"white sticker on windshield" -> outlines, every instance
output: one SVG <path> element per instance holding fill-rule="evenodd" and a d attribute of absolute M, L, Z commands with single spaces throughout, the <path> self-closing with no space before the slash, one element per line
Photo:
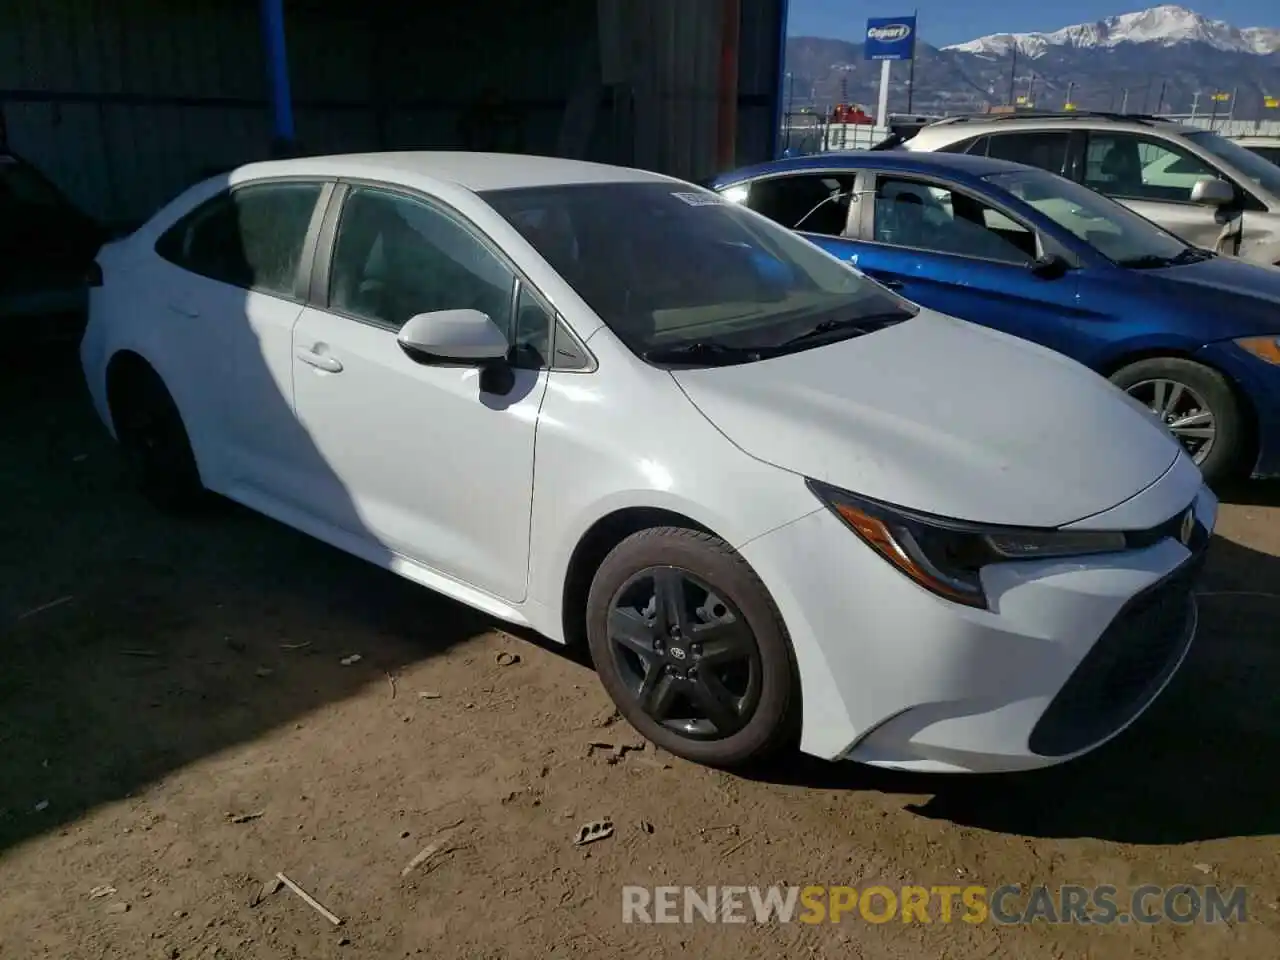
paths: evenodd
<path fill-rule="evenodd" d="M 714 194 L 706 194 L 690 192 L 675 192 L 671 195 L 692 206 L 717 205 L 724 203 L 722 198 Z"/>

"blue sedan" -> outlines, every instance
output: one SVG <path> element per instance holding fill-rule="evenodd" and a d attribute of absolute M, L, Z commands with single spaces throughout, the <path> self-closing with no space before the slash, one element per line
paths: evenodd
<path fill-rule="evenodd" d="M 712 180 L 711 188 L 796 231 L 907 298 L 930 308 L 1043 344 L 1092 367 L 1156 413 L 1185 446 L 1210 481 L 1237 475 L 1280 476 L 1280 268 L 1258 266 L 1191 246 L 1119 204 L 1054 174 L 999 160 L 966 155 L 859 152 L 786 159 L 725 174 Z"/>

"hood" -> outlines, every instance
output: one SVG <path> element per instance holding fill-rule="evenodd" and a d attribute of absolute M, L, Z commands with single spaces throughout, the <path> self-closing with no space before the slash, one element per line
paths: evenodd
<path fill-rule="evenodd" d="M 923 309 L 916 318 L 871 334 L 755 363 L 678 371 L 672 374 L 694 405 L 737 446 L 758 459 L 862 495 L 941 516 L 984 523 L 1052 527 L 1076 521 L 1119 504 L 1154 483 L 1180 455 L 1180 446 L 1130 399 L 1087 368 L 1037 345 Z"/>
<path fill-rule="evenodd" d="M 1234 258 L 1220 256 L 1196 263 L 1140 272 L 1143 276 L 1160 282 L 1166 293 L 1184 305 L 1212 311 L 1211 316 L 1230 317 L 1230 336 L 1280 334 L 1280 268 L 1258 264 Z"/>

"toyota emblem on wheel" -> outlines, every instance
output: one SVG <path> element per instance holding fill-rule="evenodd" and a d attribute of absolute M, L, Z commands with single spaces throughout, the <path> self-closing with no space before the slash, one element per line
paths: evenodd
<path fill-rule="evenodd" d="M 685 659 L 686 653 L 684 649 L 677 646 L 671 647 L 669 652 L 674 659 L 681 660 Z"/>

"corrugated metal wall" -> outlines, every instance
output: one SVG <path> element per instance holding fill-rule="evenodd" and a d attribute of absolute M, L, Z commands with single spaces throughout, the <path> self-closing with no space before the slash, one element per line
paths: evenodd
<path fill-rule="evenodd" d="M 723 0 L 476 0 L 411 6 L 389 0 L 284 0 L 298 145 L 311 152 L 462 146 L 460 121 L 488 91 L 506 106 L 499 143 L 531 153 L 567 152 L 699 178 L 715 172 Z M 108 220 L 137 220 L 206 171 L 268 156 L 271 132 L 257 0 L 0 0 L 0 103 L 11 148 L 33 160 L 91 212 Z M 739 161 L 762 159 L 769 151 L 776 102 L 781 0 L 741 0 L 737 138 Z M 576 96 L 595 118 L 574 128 L 582 143 L 569 151 L 565 108 Z M 625 51 L 624 77 L 603 77 L 601 68 L 619 68 L 617 51 Z"/>

